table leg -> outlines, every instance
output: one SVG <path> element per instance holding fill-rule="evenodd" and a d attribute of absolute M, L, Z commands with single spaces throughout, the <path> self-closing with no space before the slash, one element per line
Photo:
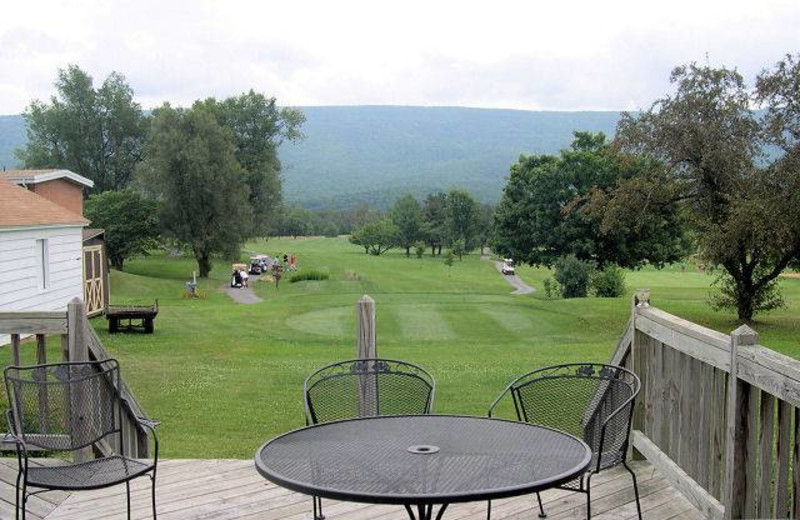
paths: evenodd
<path fill-rule="evenodd" d="M 417 512 L 416 516 L 411 505 L 405 505 L 405 508 L 409 516 L 410 520 L 435 520 L 440 520 L 448 506 L 448 504 L 441 504 L 437 513 L 434 518 L 433 511 L 434 504 L 420 504 L 416 506 L 417 508 Z"/>

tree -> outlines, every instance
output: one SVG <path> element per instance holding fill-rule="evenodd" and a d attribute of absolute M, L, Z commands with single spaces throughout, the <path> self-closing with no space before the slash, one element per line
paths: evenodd
<path fill-rule="evenodd" d="M 139 172 L 146 187 L 160 202 L 159 220 L 166 233 L 192 250 L 197 262 L 200 277 L 207 277 L 212 267 L 211 261 L 212 255 L 230 251 L 231 246 L 243 243 L 253 211 L 248 203 L 249 188 L 246 181 L 246 174 L 235 158 L 236 149 L 229 131 L 222 127 L 211 114 L 199 108 L 187 110 L 172 108 L 168 103 L 154 111 L 151 133 L 147 145 L 147 158 L 140 166 Z"/>
<path fill-rule="evenodd" d="M 522 156 L 512 169 L 500 203 L 496 209 L 493 248 L 501 254 L 527 264 L 551 266 L 560 258 L 573 255 L 580 260 L 593 261 L 602 267 L 609 263 L 634 268 L 649 262 L 658 266 L 679 259 L 684 228 L 677 203 L 653 204 L 635 218 L 623 222 L 607 211 L 609 195 L 622 180 L 629 179 L 635 184 L 660 166 L 654 161 L 621 154 L 606 142 L 603 134 L 576 132 L 572 145 L 557 156 Z"/>
<path fill-rule="evenodd" d="M 721 293 L 715 300 L 717 304 L 736 308 L 739 319 L 750 321 L 757 312 L 770 310 L 782 304 L 777 285 L 777 276 L 800 255 L 800 147 L 800 64 L 797 56 L 788 56 L 771 69 L 759 75 L 753 96 L 736 70 L 691 64 L 675 68 L 670 77 L 676 92 L 656 101 L 651 108 L 636 115 L 624 114 L 618 126 L 618 146 L 623 150 L 654 158 L 664 163 L 665 167 L 640 183 L 626 182 L 617 187 L 608 210 L 629 222 L 654 207 L 654 201 L 679 201 L 696 231 L 699 256 L 709 265 L 721 267 Z M 764 115 L 754 112 L 753 107 L 765 109 Z"/>
<path fill-rule="evenodd" d="M 477 242 L 480 248 L 480 254 L 484 254 L 484 250 L 491 242 L 493 237 L 494 227 L 494 216 L 495 210 L 494 206 L 487 204 L 481 204 L 479 209 L 477 223 Z"/>
<path fill-rule="evenodd" d="M 212 98 L 196 102 L 193 107 L 207 111 L 214 116 L 219 124 L 231 131 L 237 161 L 244 171 L 249 193 L 248 199 L 253 215 L 247 235 L 251 236 L 264 235 L 278 223 L 282 201 L 281 180 L 281 164 L 278 157 L 278 147 L 285 141 L 296 141 L 303 137 L 300 129 L 305 120 L 304 115 L 299 110 L 291 108 L 279 108 L 274 97 L 269 98 L 262 94 L 252 91 L 220 101 Z"/>
<path fill-rule="evenodd" d="M 287 209 L 281 218 L 278 228 L 278 234 L 282 236 L 291 236 L 296 239 L 299 236 L 307 236 L 313 234 L 315 230 L 315 225 L 316 215 L 311 211 L 295 206 Z"/>
<path fill-rule="evenodd" d="M 390 218 L 385 218 L 377 221 L 369 223 L 355 230 L 349 239 L 351 243 L 364 247 L 366 253 L 378 256 L 391 249 L 397 242 L 398 228 Z"/>
<path fill-rule="evenodd" d="M 447 231 L 446 223 L 447 215 L 446 211 L 447 201 L 447 196 L 443 191 L 427 195 L 424 205 L 423 226 L 423 233 L 428 244 L 431 248 L 431 255 L 436 256 L 438 247 L 438 254 L 441 255 L 442 246 L 446 239 Z"/>
<path fill-rule="evenodd" d="M 479 213 L 480 209 L 476 200 L 466 190 L 454 189 L 447 193 L 446 216 L 447 241 L 452 245 L 458 241 L 462 241 L 458 254 L 460 261 L 463 254 L 472 250 L 477 246 Z"/>
<path fill-rule="evenodd" d="M 158 235 L 158 203 L 144 197 L 138 192 L 130 188 L 117 191 L 109 191 L 92 195 L 86 202 L 84 209 L 85 216 L 96 226 L 105 229 L 105 243 L 111 265 L 122 272 L 125 260 L 146 253 L 148 248 L 152 246 Z"/>
<path fill-rule="evenodd" d="M 422 209 L 419 203 L 412 195 L 409 194 L 396 201 L 390 213 L 391 219 L 397 227 L 397 243 L 400 247 L 405 248 L 406 256 L 410 258 L 410 249 L 420 238 L 422 234 L 423 224 L 423 214 Z"/>
<path fill-rule="evenodd" d="M 555 278 L 559 285 L 562 297 L 566 299 L 569 298 L 581 298 L 587 296 L 591 277 L 595 269 L 595 264 L 591 261 L 580 260 L 574 255 L 568 255 L 568 256 L 560 258 L 554 263 L 555 267 Z"/>
<path fill-rule="evenodd" d="M 118 190 L 128 185 L 136 165 L 142 159 L 142 148 L 146 137 L 148 118 L 143 115 L 140 105 L 133 100 L 133 92 L 122 74 L 112 72 L 98 89 L 94 89 L 92 77 L 78 67 L 73 65 L 59 71 L 55 86 L 58 94 L 52 96 L 49 104 L 38 100 L 31 103 L 23 115 L 27 125 L 27 145 L 16 153 L 26 168 L 62 168 L 71 170 L 94 181 L 95 191 Z"/>

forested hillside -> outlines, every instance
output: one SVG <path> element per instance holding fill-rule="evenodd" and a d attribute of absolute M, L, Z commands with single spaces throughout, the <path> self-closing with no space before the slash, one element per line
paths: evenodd
<path fill-rule="evenodd" d="M 515 162 L 520 154 L 553 153 L 569 145 L 574 130 L 602 131 L 612 135 L 619 116 L 618 112 L 543 112 L 445 107 L 424 107 L 349 106 L 345 107 L 302 107 L 307 119 L 303 129 L 306 139 L 300 143 L 284 145 L 281 150 L 286 200 L 314 208 L 338 208 L 351 206 L 362 200 L 380 206 L 388 206 L 399 196 L 409 191 L 420 196 L 433 190 L 458 186 L 468 189 L 483 201 L 498 201 L 510 165 Z M 0 116 L 0 166 L 13 167 L 16 163 L 12 150 L 25 142 L 24 121 L 18 116 Z"/>
<path fill-rule="evenodd" d="M 12 168 L 17 166 L 17 162 L 14 156 L 14 151 L 17 147 L 23 146 L 26 140 L 25 123 L 21 116 L 13 115 L 0 115 L 0 171 L 4 168 Z"/>

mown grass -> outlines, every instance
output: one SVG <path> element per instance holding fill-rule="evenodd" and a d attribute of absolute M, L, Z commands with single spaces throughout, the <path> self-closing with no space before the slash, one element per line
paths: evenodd
<path fill-rule="evenodd" d="M 440 258 L 406 258 L 398 251 L 379 257 L 368 256 L 342 238 L 285 239 L 249 244 L 245 253 L 296 253 L 300 270 L 313 269 L 330 274 L 330 280 L 272 284 L 250 279 L 251 286 L 264 301 L 255 305 L 236 305 L 220 289 L 228 281 L 229 269 L 218 260 L 210 278 L 199 283 L 206 300 L 184 300 L 184 286 L 195 266 L 190 258 L 147 257 L 129 262 L 124 273 L 112 272 L 112 298 L 115 303 L 149 302 L 158 297 L 161 310 L 154 335 L 134 334 L 107 335 L 103 318 L 92 320 L 108 350 L 120 360 L 124 375 L 147 413 L 163 421 L 160 432 L 164 457 L 250 458 L 260 443 L 276 434 L 303 425 L 302 379 L 317 366 L 355 356 L 355 302 L 365 292 L 377 301 L 378 355 L 420 363 L 434 374 L 437 384 L 436 412 L 482 414 L 499 391 L 515 375 L 543 365 L 582 360 L 607 361 L 629 315 L 630 297 L 610 299 L 547 300 L 542 293 L 542 280 L 551 275 L 547 270 L 520 267 L 517 272 L 538 291 L 530 296 L 509 296 L 511 289 L 491 264 L 469 255 L 449 269 Z M 628 274 L 629 293 L 636 287 L 650 287 L 654 305 L 727 333 L 738 325 L 731 314 L 712 311 L 706 302 L 711 276 L 694 272 L 692 266 L 683 274 L 677 267 L 663 270 L 646 269 Z M 800 357 L 800 279 L 782 281 L 788 308 L 762 318 L 756 326 L 766 346 Z M 7 363 L 8 349 L 1 350 L 0 361 Z"/>

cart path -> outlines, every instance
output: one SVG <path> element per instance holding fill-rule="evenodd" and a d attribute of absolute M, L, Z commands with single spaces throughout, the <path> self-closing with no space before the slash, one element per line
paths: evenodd
<path fill-rule="evenodd" d="M 264 301 L 254 293 L 250 287 L 244 288 L 239 288 L 231 287 L 227 283 L 223 288 L 227 295 L 235 302 L 241 304 L 256 304 Z"/>
<path fill-rule="evenodd" d="M 503 275 L 501 270 L 503 265 L 503 263 L 499 261 L 493 261 L 494 265 L 503 278 L 513 287 L 516 289 L 509 294 L 516 295 L 522 295 L 534 293 L 535 289 L 527 284 L 516 275 Z"/>

